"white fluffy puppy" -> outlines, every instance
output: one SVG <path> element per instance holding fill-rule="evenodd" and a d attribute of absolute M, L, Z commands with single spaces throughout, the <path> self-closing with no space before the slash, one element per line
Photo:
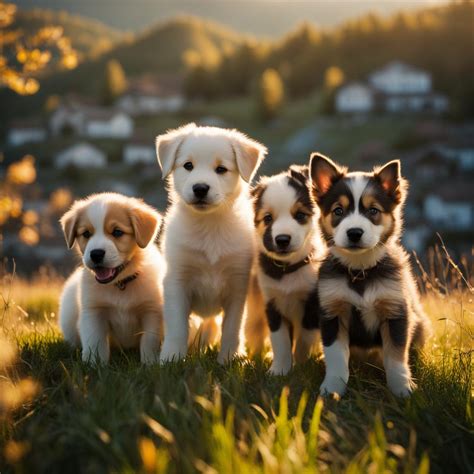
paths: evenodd
<path fill-rule="evenodd" d="M 221 346 L 218 360 L 222 363 L 234 356 L 240 348 L 240 336 L 241 324 L 254 252 L 252 209 L 249 197 L 248 183 L 266 154 L 266 147 L 236 131 L 190 124 L 158 137 L 156 141 L 157 154 L 164 178 L 170 177 L 171 206 L 167 214 L 164 239 L 164 253 L 168 266 L 164 281 L 164 315 L 165 335 L 160 357 L 162 362 L 185 357 L 187 349 L 189 316 L 192 312 L 202 317 L 211 317 L 223 312 Z"/>
<path fill-rule="evenodd" d="M 109 359 L 109 341 L 125 348 L 139 346 L 142 363 L 157 362 L 162 330 L 162 292 L 161 285 L 164 261 L 154 242 L 161 220 L 159 213 L 142 201 L 113 193 L 100 193 L 75 202 L 70 210 L 60 219 L 69 249 L 76 245 L 81 254 L 83 265 L 70 276 L 64 287 L 60 303 L 60 326 L 66 340 L 72 344 L 82 346 L 83 361 L 96 360 L 106 363 Z"/>

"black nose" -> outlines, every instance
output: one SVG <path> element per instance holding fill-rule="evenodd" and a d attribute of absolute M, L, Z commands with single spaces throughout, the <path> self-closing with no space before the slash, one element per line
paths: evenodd
<path fill-rule="evenodd" d="M 90 257 L 92 261 L 96 264 L 98 264 L 102 262 L 106 252 L 102 249 L 94 249 L 90 251 Z"/>
<path fill-rule="evenodd" d="M 284 249 L 288 248 L 289 245 L 291 240 L 291 236 L 286 234 L 280 234 L 275 237 L 275 241 L 279 249 Z"/>
<path fill-rule="evenodd" d="M 364 232 L 361 228 L 351 228 L 347 230 L 347 235 L 350 242 L 355 243 L 359 242 Z"/>
<path fill-rule="evenodd" d="M 210 186 L 206 184 L 200 183 L 193 185 L 193 191 L 195 195 L 198 199 L 203 199 L 207 194 L 210 188 Z"/>

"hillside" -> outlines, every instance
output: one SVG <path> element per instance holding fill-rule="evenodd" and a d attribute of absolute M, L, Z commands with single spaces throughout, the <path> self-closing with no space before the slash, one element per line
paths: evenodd
<path fill-rule="evenodd" d="M 283 0 L 235 0 L 231 1 L 213 0 L 161 0 L 157 1 L 143 0 L 116 3 L 120 7 L 110 8 L 112 2 L 108 0 L 82 1 L 71 0 L 15 0 L 16 4 L 23 8 L 42 7 L 63 10 L 99 19 L 103 22 L 121 29 L 139 31 L 157 21 L 164 21 L 184 12 L 224 23 L 239 31 L 258 35 L 275 37 L 284 33 L 302 21 L 310 21 L 322 27 L 330 27 L 356 16 L 362 15 L 370 11 L 375 11 L 382 15 L 388 15 L 396 11 L 413 9 L 431 3 L 439 3 L 443 0 L 388 0 L 382 1 L 372 0 L 337 2 L 333 1 Z"/>
<path fill-rule="evenodd" d="M 10 29 L 22 29 L 26 34 L 31 33 L 43 27 L 53 25 L 63 27 L 66 36 L 71 39 L 73 46 L 80 54 L 82 59 L 98 57 L 101 54 L 110 49 L 118 42 L 123 39 L 125 34 L 94 19 L 71 14 L 63 11 L 36 9 L 32 10 L 19 10 L 16 16 L 15 22 L 11 25 Z"/>
<path fill-rule="evenodd" d="M 59 73 L 44 79 L 41 84 L 40 92 L 30 97 L 21 97 L 8 90 L 0 90 L 0 102 L 5 105 L 0 111 L 0 117 L 7 115 L 11 116 L 11 110 L 15 110 L 15 115 L 23 115 L 34 110 L 39 111 L 47 97 L 53 94 L 77 93 L 95 95 L 99 92 L 105 64 L 111 59 L 117 59 L 122 65 L 127 75 L 132 76 L 145 73 L 176 72 L 182 71 L 184 67 L 183 56 L 186 52 L 193 51 L 199 55 L 212 56 L 243 41 L 244 36 L 211 22 L 192 17 L 178 17 L 172 20 L 157 24 L 132 38 L 128 37 L 113 48 L 99 57 L 83 62 L 75 70 Z"/>

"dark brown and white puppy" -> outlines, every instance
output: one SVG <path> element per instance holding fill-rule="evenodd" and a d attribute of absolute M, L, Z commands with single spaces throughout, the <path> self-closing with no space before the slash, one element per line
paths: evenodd
<path fill-rule="evenodd" d="M 422 345 L 430 325 L 422 309 L 416 283 L 411 270 L 408 256 L 399 243 L 402 223 L 402 207 L 406 196 L 407 184 L 400 174 L 400 162 L 396 159 L 370 173 L 358 172 L 349 172 L 322 155 L 316 153 L 311 156 L 310 171 L 313 184 L 313 195 L 321 211 L 320 226 L 328 247 L 327 255 L 320 268 L 319 293 L 322 310 L 321 319 L 321 330 L 326 366 L 326 375 L 320 390 L 322 394 L 334 393 L 343 394 L 349 377 L 348 363 L 350 347 L 368 348 L 381 348 L 388 386 L 395 395 L 408 396 L 414 387 L 408 362 L 409 349 L 415 345 Z"/>
<path fill-rule="evenodd" d="M 165 263 L 154 241 L 162 220 L 160 214 L 141 200 L 114 193 L 101 193 L 76 201 L 68 212 L 60 219 L 69 249 L 76 247 L 84 263 L 66 281 L 61 297 L 59 323 L 65 339 L 72 344 L 82 346 L 82 357 L 84 361 L 95 360 L 106 363 L 109 359 L 111 342 L 125 348 L 139 346 L 142 363 L 151 363 L 157 361 L 162 331 L 162 277 L 165 270 Z"/>
<path fill-rule="evenodd" d="M 269 371 L 275 374 L 285 374 L 292 368 L 293 354 L 296 362 L 304 361 L 317 344 L 319 332 L 317 284 L 318 262 L 321 252 L 322 245 L 317 226 L 317 208 L 311 196 L 310 182 L 307 167 L 292 166 L 288 171 L 271 177 L 263 177 L 253 190 L 255 215 L 254 220 L 259 253 L 256 265 L 256 273 L 263 298 L 273 351 L 273 363 Z M 252 305 L 252 298 L 255 292 L 250 291 L 249 296 L 246 330 L 248 343 L 255 345 L 255 329 L 258 325 L 258 312 L 251 310 L 259 305 Z"/>

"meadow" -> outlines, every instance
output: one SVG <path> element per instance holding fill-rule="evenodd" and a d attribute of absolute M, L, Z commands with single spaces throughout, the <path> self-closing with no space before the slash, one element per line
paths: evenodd
<path fill-rule="evenodd" d="M 352 361 L 348 393 L 341 399 L 320 399 L 317 394 L 324 375 L 324 362 L 316 356 L 284 377 L 269 376 L 269 354 L 251 360 L 242 358 L 225 367 L 217 365 L 215 348 L 189 355 L 186 361 L 160 366 L 141 367 L 137 353 L 116 351 L 109 366 L 90 366 L 81 362 L 80 352 L 70 348 L 62 339 L 57 326 L 57 301 L 63 279 L 44 271 L 28 282 L 16 276 L 11 269 L 4 272 L 1 282 L 0 401 L 0 472 L 66 472 L 277 473 L 342 472 L 353 473 L 418 472 L 472 472 L 474 467 L 474 430 L 472 404 L 474 294 L 465 265 L 459 268 L 440 250 L 428 260 L 427 270 L 420 271 L 420 281 L 424 287 L 423 304 L 432 321 L 434 333 L 424 351 L 411 361 L 418 388 L 408 400 L 396 399 L 386 388 L 383 370 L 370 361 Z"/>

